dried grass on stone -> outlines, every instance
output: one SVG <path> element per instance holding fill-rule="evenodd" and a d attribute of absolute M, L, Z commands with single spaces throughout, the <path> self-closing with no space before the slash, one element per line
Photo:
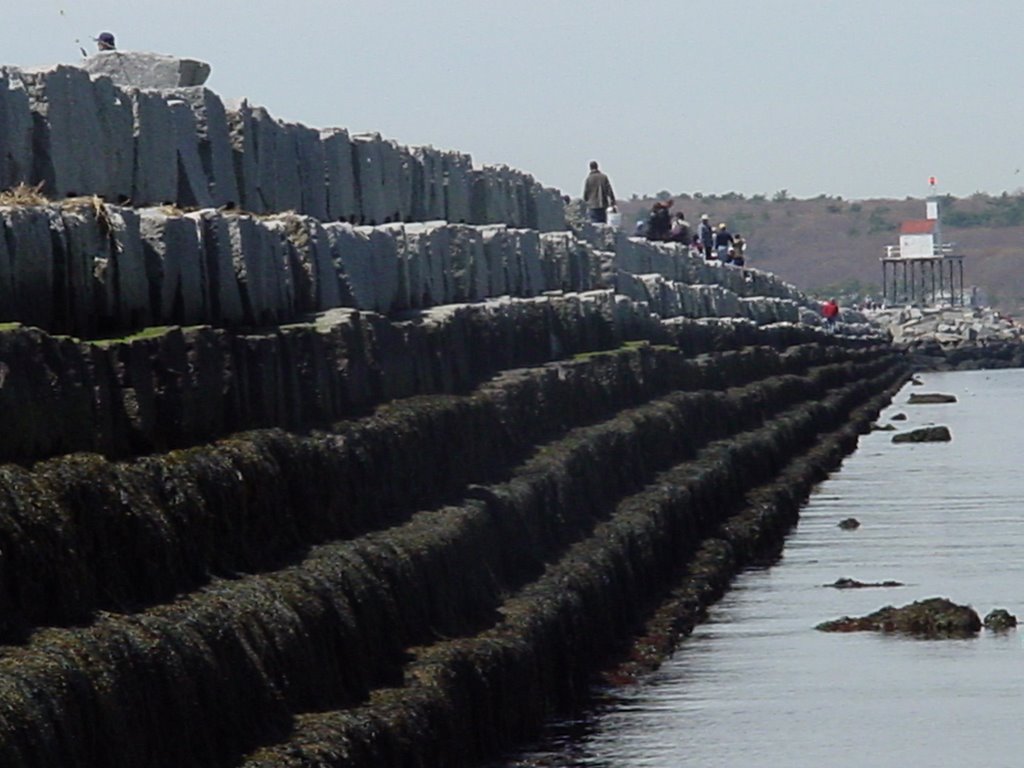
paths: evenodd
<path fill-rule="evenodd" d="M 32 206 L 47 205 L 50 201 L 42 192 L 43 182 L 36 185 L 29 185 L 21 183 L 7 190 L 0 191 L 0 205 L 9 206 Z"/>

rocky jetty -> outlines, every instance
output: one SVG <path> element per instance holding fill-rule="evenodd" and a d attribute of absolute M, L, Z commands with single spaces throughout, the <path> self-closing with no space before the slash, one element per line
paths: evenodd
<path fill-rule="evenodd" d="M 908 307 L 895 309 L 866 310 L 864 314 L 874 322 L 889 330 L 895 343 L 910 344 L 916 341 L 933 340 L 941 345 L 957 345 L 967 342 L 993 342 L 1002 341 L 1021 342 L 1024 338 L 1024 327 L 992 308 L 980 307 L 940 306 L 936 307 Z"/>
<path fill-rule="evenodd" d="M 976 612 L 968 606 L 958 605 L 946 598 L 930 598 L 898 608 L 887 606 L 869 615 L 857 618 L 845 617 L 819 624 L 816 629 L 826 632 L 849 632 L 872 631 L 887 633 L 897 633 L 932 639 L 972 637 L 980 631 L 982 624 Z"/>
<path fill-rule="evenodd" d="M 918 307 L 865 311 L 866 317 L 891 335 L 894 342 L 908 350 L 916 367 L 923 370 L 972 370 L 982 368 L 1024 367 L 1024 326 L 991 308 L 975 307 Z"/>
<path fill-rule="evenodd" d="M 73 67 L 0 71 L 0 411 L 0 765 L 83 767 L 475 766 L 535 734 L 549 716 L 581 704 L 600 670 L 647 668 L 699 619 L 742 567 L 775 559 L 812 486 L 836 468 L 910 375 L 905 356 L 871 325 L 851 312 L 834 335 L 822 332 L 815 302 L 770 273 L 708 264 L 677 246 L 630 239 L 608 227 L 566 227 L 559 193 L 506 166 L 474 167 L 468 155 L 278 121 L 260 106 L 224 103 L 180 67 L 139 63 L 138 77 L 170 77 L 174 88 L 135 87 Z"/>

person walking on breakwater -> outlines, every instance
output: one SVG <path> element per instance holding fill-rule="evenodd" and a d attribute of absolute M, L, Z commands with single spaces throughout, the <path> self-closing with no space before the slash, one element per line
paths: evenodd
<path fill-rule="evenodd" d="M 607 212 L 609 208 L 615 209 L 615 196 L 609 178 L 599 168 L 597 161 L 591 161 L 589 173 L 584 184 L 583 197 L 588 210 L 590 221 L 597 223 L 607 223 Z"/>
<path fill-rule="evenodd" d="M 831 298 L 822 304 L 821 310 L 826 326 L 827 333 L 835 333 L 835 325 L 839 312 L 838 304 L 834 298 Z"/>
<path fill-rule="evenodd" d="M 704 253 L 705 260 L 710 260 L 713 256 L 714 231 L 710 222 L 708 213 L 701 216 L 701 221 L 698 227 L 698 234 Z"/>
<path fill-rule="evenodd" d="M 115 39 L 114 35 L 109 32 L 101 32 L 95 39 L 98 51 L 111 51 L 116 50 Z"/>
<path fill-rule="evenodd" d="M 736 266 L 743 267 L 745 264 L 745 249 L 746 245 L 745 240 L 739 233 L 733 234 L 733 242 L 731 259 L 731 263 Z"/>
<path fill-rule="evenodd" d="M 733 245 L 733 237 L 728 231 L 725 222 L 718 224 L 718 228 L 713 237 L 714 245 L 717 257 L 721 263 L 726 264 L 730 263 L 730 257 L 729 252 Z"/>

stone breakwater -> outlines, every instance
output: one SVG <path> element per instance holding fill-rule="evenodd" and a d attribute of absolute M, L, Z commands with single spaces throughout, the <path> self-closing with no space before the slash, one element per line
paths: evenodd
<path fill-rule="evenodd" d="M 130 333 L 154 325 L 258 327 L 299 321 L 313 313 L 339 307 L 391 313 L 506 296 L 531 297 L 554 291 L 579 292 L 604 288 L 643 303 L 661 317 L 729 317 L 750 319 L 760 324 L 799 321 L 813 303 L 793 287 L 769 273 L 725 268 L 690 257 L 682 247 L 650 244 L 607 231 L 597 246 L 572 232 L 540 232 L 501 225 L 474 226 L 434 222 L 363 227 L 288 213 L 262 217 L 208 208 L 191 212 L 106 205 L 88 197 L 51 204 L 0 206 L 0 318 L 84 338 Z M 845 326 L 850 333 L 872 332 L 851 323 Z"/>
<path fill-rule="evenodd" d="M 321 219 L 368 225 L 441 219 L 457 223 L 502 223 L 543 231 L 564 229 L 564 208 L 559 190 L 544 187 L 530 175 L 501 164 L 474 168 L 470 155 L 426 147 L 407 147 L 375 134 L 351 134 L 343 128 L 318 129 L 276 119 L 264 108 L 244 102 L 227 105 L 216 93 L 202 86 L 154 89 L 117 85 L 107 76 L 91 76 L 81 67 L 63 65 L 42 69 L 0 68 L 0 189 L 42 183 L 44 193 L 53 198 L 96 194 L 113 203 L 129 201 L 135 206 L 170 204 L 198 208 L 228 206 L 254 213 L 294 211 Z"/>
<path fill-rule="evenodd" d="M 691 609 L 701 611 L 742 564 L 779 546 L 807 489 L 853 447 L 907 373 L 900 354 L 864 340 L 824 345 L 812 331 L 719 326 L 712 332 L 676 327 L 678 342 L 720 351 L 684 353 L 677 344 L 629 346 L 501 371 L 462 393 L 423 394 L 382 404 L 371 413 L 299 433 L 270 429 L 236 433 L 211 444 L 119 461 L 76 452 L 26 466 L 0 466 L 0 606 L 0 763 L 11 766 L 337 765 L 473 765 L 535 732 L 547 716 L 584 699 L 592 671 L 609 662 L 701 552 L 700 580 L 689 588 Z M 532 327 L 505 327 L 505 344 L 527 343 Z"/>
<path fill-rule="evenodd" d="M 847 312 L 836 336 L 823 333 L 815 303 L 771 274 L 691 260 L 683 248 L 631 239 L 602 226 L 566 231 L 542 202 L 552 197 L 524 175 L 473 170 L 466 157 L 282 124 L 257 107 L 227 108 L 205 88 L 144 92 L 62 67 L 34 73 L 5 70 L 0 95 L 0 175 L 5 183 L 42 181 L 65 201 L 0 206 L 0 485 L 0 765 L 82 767 L 475 766 L 535 734 L 549 716 L 584 702 L 596 673 L 627 660 L 632 637 L 665 654 L 743 567 L 777 553 L 810 487 L 838 465 L 909 374 L 906 357 L 861 316 Z"/>
<path fill-rule="evenodd" d="M 1015 320 L 987 307 L 912 307 L 878 310 L 871 310 L 866 313 L 877 326 L 891 335 L 894 343 L 907 350 L 916 368 L 935 370 L 969 370 L 981 368 L 1024 367 L 1024 327 Z"/>

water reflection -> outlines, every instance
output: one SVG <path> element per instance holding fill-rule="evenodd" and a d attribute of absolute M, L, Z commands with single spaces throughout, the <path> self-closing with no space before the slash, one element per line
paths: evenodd
<path fill-rule="evenodd" d="M 616 768 L 654 766 L 785 766 L 795 768 L 973 764 L 1015 767 L 1024 743 L 1019 717 L 1024 660 L 1020 635 L 985 632 L 971 640 L 924 641 L 867 634 L 835 635 L 814 631 L 817 622 L 938 595 L 972 605 L 981 615 L 1003 606 L 1024 620 L 1024 475 L 1018 470 L 1024 441 L 1024 370 L 922 375 L 925 385 L 913 390 L 956 393 L 958 404 L 907 406 L 907 386 L 878 420 L 883 422 L 899 411 L 909 418 L 898 429 L 944 423 L 953 433 L 952 443 L 893 445 L 890 431 L 863 436 L 858 451 L 813 494 L 777 566 L 746 572 L 669 662 L 642 685 L 609 696 L 583 718 L 554 726 L 543 748 L 506 765 Z M 905 587 L 837 590 L 826 586 L 842 576 L 866 582 L 897 580 Z M 841 530 L 836 523 L 849 516 L 861 521 L 859 530 Z"/>

